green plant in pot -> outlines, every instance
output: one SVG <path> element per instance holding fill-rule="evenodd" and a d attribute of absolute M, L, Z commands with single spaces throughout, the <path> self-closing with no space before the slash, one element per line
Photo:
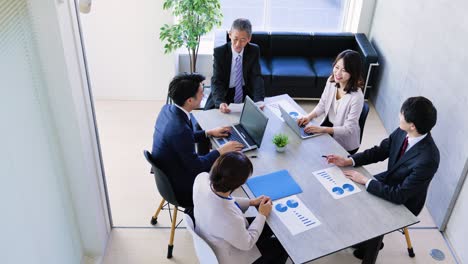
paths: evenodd
<path fill-rule="evenodd" d="M 171 9 L 173 15 L 177 18 L 177 22 L 173 25 L 164 24 L 160 32 L 160 40 L 165 42 L 164 48 L 166 53 L 170 53 L 183 46 L 185 46 L 189 52 L 190 66 L 190 72 L 196 72 L 196 65 L 201 36 L 202 36 L 221 24 L 222 18 L 221 8 L 219 0 L 165 0 L 163 4 L 163 10 Z"/>
<path fill-rule="evenodd" d="M 289 139 L 287 135 L 279 133 L 279 134 L 274 135 L 272 142 L 274 143 L 278 152 L 284 152 L 286 147 L 289 142 Z"/>

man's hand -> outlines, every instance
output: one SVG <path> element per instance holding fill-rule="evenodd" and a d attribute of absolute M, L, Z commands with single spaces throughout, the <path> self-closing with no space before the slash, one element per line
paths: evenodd
<path fill-rule="evenodd" d="M 232 111 L 227 107 L 229 106 L 225 103 L 221 103 L 219 109 L 222 113 L 229 113 Z"/>
<path fill-rule="evenodd" d="M 350 179 L 355 182 L 360 184 L 365 185 L 368 180 L 369 179 L 360 173 L 356 171 L 350 170 L 346 170 L 348 171 L 344 171 L 345 176 L 349 179 Z"/>
<path fill-rule="evenodd" d="M 352 160 L 349 158 L 345 158 L 338 155 L 327 155 L 326 157 L 327 161 L 329 164 L 333 164 L 340 167 L 352 166 L 353 164 Z"/>
<path fill-rule="evenodd" d="M 206 131 L 208 135 L 215 137 L 227 137 L 229 134 L 231 130 L 232 129 L 228 126 L 223 126 L 225 127 L 219 127 Z"/>
<path fill-rule="evenodd" d="M 297 119 L 297 124 L 302 127 L 303 126 L 307 125 L 307 124 L 312 120 L 307 117 L 309 116 L 304 116 L 306 117 L 301 117 Z"/>
<path fill-rule="evenodd" d="M 306 126 L 304 129 L 305 132 L 310 134 L 311 133 L 326 133 L 326 131 L 324 127 L 318 126 L 308 125 L 310 126 Z"/>
<path fill-rule="evenodd" d="M 229 141 L 218 149 L 218 150 L 221 156 L 222 155 L 225 153 L 235 151 L 241 151 L 244 146 L 244 145 L 236 141 Z"/>
<path fill-rule="evenodd" d="M 267 201 L 271 201 L 271 198 L 267 196 L 262 195 L 254 199 L 251 199 L 249 205 L 252 206 L 258 206 L 260 205 L 262 200 L 265 199 L 267 199 Z"/>

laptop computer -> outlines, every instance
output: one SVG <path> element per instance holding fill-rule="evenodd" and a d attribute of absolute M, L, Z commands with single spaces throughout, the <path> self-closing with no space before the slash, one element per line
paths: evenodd
<path fill-rule="evenodd" d="M 242 111 L 239 124 L 231 125 L 231 132 L 229 136 L 224 138 L 214 138 L 215 144 L 219 147 L 230 141 L 238 141 L 246 146 L 242 149 L 242 153 L 243 152 L 255 149 L 260 147 L 263 137 L 268 121 L 268 117 L 266 117 L 262 110 L 261 111 L 247 95 L 245 101 Z"/>
<path fill-rule="evenodd" d="M 302 127 L 297 124 L 297 114 L 295 119 L 280 106 L 279 107 L 281 114 L 282 118 L 284 119 L 287 124 L 301 139 L 305 139 L 320 135 L 319 133 L 308 133 L 304 131 L 304 126 Z M 311 124 L 316 125 L 318 125 L 313 122 L 308 123 Z"/>

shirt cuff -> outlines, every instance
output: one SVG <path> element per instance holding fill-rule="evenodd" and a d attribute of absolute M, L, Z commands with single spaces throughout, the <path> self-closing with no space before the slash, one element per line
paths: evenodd
<path fill-rule="evenodd" d="M 355 162 L 353 158 L 352 157 L 348 157 L 352 160 L 352 166 L 355 167 Z"/>
<path fill-rule="evenodd" d="M 204 130 L 205 136 L 206 137 L 208 138 L 208 134 L 206 130 Z"/>
<path fill-rule="evenodd" d="M 368 180 L 365 185 L 366 189 L 366 191 L 369 185 L 372 180 L 373 179 L 368 179 Z"/>

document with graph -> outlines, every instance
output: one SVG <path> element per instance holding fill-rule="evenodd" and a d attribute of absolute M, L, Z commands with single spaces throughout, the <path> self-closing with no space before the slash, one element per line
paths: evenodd
<path fill-rule="evenodd" d="M 326 169 L 313 172 L 313 174 L 319 181 L 322 185 L 330 194 L 334 199 L 338 199 L 357 193 L 362 190 L 356 186 L 356 184 L 346 177 L 339 167 L 334 166 Z"/>
<path fill-rule="evenodd" d="M 279 106 L 280 106 L 294 118 L 297 118 L 301 116 L 298 109 L 286 100 L 281 100 L 272 103 L 266 104 L 266 108 L 267 106 L 278 118 L 284 122 L 284 120 L 281 116 L 281 112 L 279 108 Z"/>
<path fill-rule="evenodd" d="M 296 195 L 293 195 L 288 197 L 274 201 L 272 213 L 275 214 L 288 229 L 292 235 L 295 235 L 318 226 L 321 224 L 320 222 L 306 206 L 302 202 Z"/>

